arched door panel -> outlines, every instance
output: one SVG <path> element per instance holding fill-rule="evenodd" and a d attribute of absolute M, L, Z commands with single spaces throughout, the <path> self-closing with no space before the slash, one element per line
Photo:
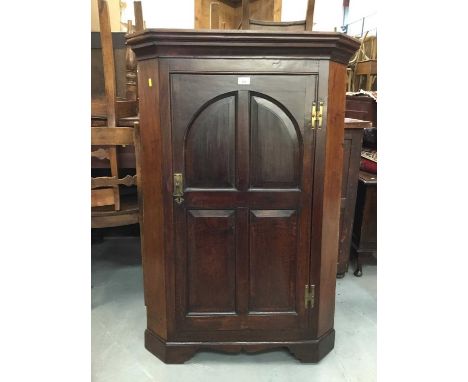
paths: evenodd
<path fill-rule="evenodd" d="M 294 121 L 287 115 L 285 111 L 272 101 L 257 95 L 253 95 L 250 102 L 251 108 L 251 187 L 256 188 L 299 188 L 299 175 L 301 167 L 301 153 L 300 140 Z"/>
<path fill-rule="evenodd" d="M 189 127 L 187 133 L 185 141 L 185 166 L 186 186 L 198 188 L 235 188 L 235 95 L 228 95 L 211 102 L 203 107 Z"/>

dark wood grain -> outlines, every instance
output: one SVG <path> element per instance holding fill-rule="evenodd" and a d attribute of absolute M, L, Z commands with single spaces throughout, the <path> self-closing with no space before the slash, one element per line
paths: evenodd
<path fill-rule="evenodd" d="M 162 176 L 162 164 L 163 160 L 162 151 L 161 132 L 159 116 L 159 75 L 158 60 L 139 62 L 139 68 L 138 73 L 140 108 L 147 111 L 140 116 L 140 135 L 141 157 L 140 163 L 142 176 L 141 185 L 143 195 L 142 232 L 142 254 L 145 300 L 147 304 L 148 327 L 165 338 L 167 337 L 166 298 L 165 293 L 166 287 L 164 231 L 164 210 L 163 195 L 165 191 Z M 149 87 L 147 78 L 152 78 L 153 86 Z"/>
<path fill-rule="evenodd" d="M 340 243 L 337 270 L 337 277 L 344 277 L 349 265 L 353 232 L 353 226 L 357 192 L 363 135 L 363 129 L 372 127 L 372 122 L 349 118 L 345 118 L 344 156 L 343 161 L 342 190 L 340 225 Z"/>
<path fill-rule="evenodd" d="M 330 61 L 328 79 L 328 94 L 327 121 L 325 152 L 323 198 L 323 212 L 321 253 L 319 299 L 319 312 L 317 332 L 319 337 L 333 328 L 335 303 L 336 273 L 339 244 L 339 230 L 341 195 L 341 180 L 343 162 L 344 116 L 346 80 L 346 67 Z"/>
<path fill-rule="evenodd" d="M 217 100 L 204 107 L 202 111 L 197 111 L 197 116 L 190 125 L 185 137 L 185 150 L 186 166 L 185 170 L 187 187 L 201 187 L 205 188 L 216 187 L 222 187 L 231 188 L 235 185 L 235 96 L 231 95 Z"/>
<path fill-rule="evenodd" d="M 345 66 L 337 62 L 346 62 L 358 43 L 339 34 L 242 32 L 153 30 L 131 36 L 127 41 L 134 50 L 139 64 L 142 169 L 143 207 L 143 257 L 145 296 L 148 314 L 148 328 L 145 335 L 145 346 L 166 363 L 182 363 L 200 349 L 213 349 L 230 352 L 253 352 L 285 346 L 303 362 L 316 362 L 332 349 L 334 341 L 333 317 L 340 206 L 344 106 Z M 324 101 L 325 111 L 322 127 L 311 123 L 312 102 Z M 182 202 L 173 197 L 175 172 L 184 175 Z M 316 299 L 313 307 L 305 304 L 305 285 L 316 285 Z"/>
<path fill-rule="evenodd" d="M 359 182 L 358 186 L 355 216 L 354 219 L 355 223 L 353 233 L 353 246 L 358 253 L 363 252 L 375 253 L 377 249 L 377 175 L 368 173 L 363 171 L 359 171 Z"/>
<path fill-rule="evenodd" d="M 187 224 L 188 235 L 187 242 L 187 285 L 180 287 L 188 293 L 187 299 L 188 303 L 186 310 L 188 315 L 205 314 L 236 313 L 236 306 L 235 283 L 236 277 L 235 260 L 235 210 L 189 210 Z"/>
<path fill-rule="evenodd" d="M 335 333 L 333 329 L 319 338 L 314 340 L 284 341 L 222 341 L 210 342 L 204 341 L 174 342 L 166 341 L 149 330 L 145 330 L 145 347 L 151 352 L 156 355 L 164 362 L 168 364 L 180 364 L 186 362 L 199 350 L 215 350 L 230 354 L 237 354 L 242 352 L 249 353 L 255 353 L 262 352 L 274 349 L 286 348 L 298 359 L 304 363 L 317 363 L 334 348 Z"/>
<path fill-rule="evenodd" d="M 310 184 L 310 173 L 300 173 L 304 166 L 310 167 L 311 155 L 303 155 L 303 135 L 309 137 L 313 132 L 305 128 L 305 106 L 311 104 L 314 94 L 306 90 L 314 87 L 315 76 L 272 75 L 268 76 L 249 75 L 250 85 L 239 84 L 236 75 L 205 75 L 183 73 L 171 75 L 171 99 L 173 107 L 172 120 L 174 171 L 187 174 L 183 205 L 175 205 L 176 277 L 176 307 L 179 329 L 212 328 L 227 330 L 243 327 L 253 329 L 263 327 L 294 327 L 306 321 L 305 310 L 298 307 L 303 299 L 303 287 L 308 281 L 306 272 L 302 272 L 307 262 L 310 236 L 306 234 L 309 222 L 306 210 L 299 209 L 301 203 L 310 204 L 311 192 L 309 186 L 302 190 L 302 184 Z M 189 241 L 193 239 L 193 213 L 223 214 L 233 208 L 244 208 L 251 211 L 250 215 L 239 213 L 236 224 L 240 232 L 250 232 L 249 262 L 247 274 L 238 274 L 235 287 L 238 305 L 248 308 L 242 312 L 233 311 L 223 317 L 218 314 L 226 311 L 226 302 L 207 308 L 203 317 L 192 313 L 183 303 L 190 300 L 190 284 L 198 284 L 190 280 L 190 257 L 194 252 Z M 196 287 L 206 293 L 206 301 L 216 302 L 220 296 L 212 294 L 222 288 Z M 211 242 L 209 231 L 200 236 L 221 255 L 221 248 Z M 203 278 L 206 285 L 217 284 L 209 275 Z M 303 245 L 299 246 L 299 229 L 303 232 Z M 190 95 L 195 91 L 200 95 L 195 99 Z M 270 257 L 257 257 L 263 253 L 270 253 Z M 220 237 L 212 226 L 213 237 Z M 272 267 L 269 272 L 265 272 L 265 265 Z M 225 280 L 230 278 L 224 273 L 220 272 Z M 245 282 L 249 291 L 245 295 Z M 203 252 L 209 257 L 207 247 Z M 273 275 L 281 270 L 282 275 Z"/>
<path fill-rule="evenodd" d="M 251 107 L 251 186 L 263 188 L 297 188 L 299 185 L 299 174 L 301 169 L 300 160 L 300 141 L 294 124 L 284 111 L 279 107 L 269 100 L 258 96 L 253 96 L 250 101 Z"/>
<path fill-rule="evenodd" d="M 337 269 L 337 276 L 342 277 L 348 269 L 350 254 L 354 215 L 354 211 L 356 203 L 356 198 L 362 141 L 363 132 L 362 127 L 355 127 L 359 126 L 359 122 L 347 123 L 345 118 L 345 129 L 343 151 L 343 164 L 341 202 L 340 231 L 340 242 Z M 370 125 L 370 122 L 362 121 L 360 125 Z"/>
<path fill-rule="evenodd" d="M 238 31 L 234 30 L 202 30 L 198 31 L 179 29 L 148 29 L 143 32 L 137 33 L 129 37 L 127 43 L 131 45 L 138 59 L 146 59 L 164 56 L 174 57 L 191 55 L 196 48 L 198 56 L 259 57 L 310 57 L 327 59 L 347 65 L 350 56 L 356 51 L 357 40 L 349 36 L 334 32 L 290 32 L 286 33 L 278 32 L 251 30 Z"/>
<path fill-rule="evenodd" d="M 291 210 L 251 210 L 250 219 L 250 265 L 249 274 L 251 275 L 250 280 L 249 312 L 289 312 L 296 313 L 295 293 L 296 289 L 296 276 L 297 230 L 297 211 Z"/>
<path fill-rule="evenodd" d="M 346 97 L 346 106 L 345 113 L 346 117 L 358 119 L 372 122 L 372 127 L 377 127 L 377 102 L 373 98 L 366 96 L 350 95 Z"/>

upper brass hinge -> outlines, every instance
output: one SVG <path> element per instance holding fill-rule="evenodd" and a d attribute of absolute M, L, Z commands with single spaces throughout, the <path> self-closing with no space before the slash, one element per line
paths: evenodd
<path fill-rule="evenodd" d="M 315 294 L 315 285 L 305 285 L 305 306 L 306 310 L 309 306 L 309 302 L 310 304 L 310 308 L 313 308 L 314 306 Z"/>
<path fill-rule="evenodd" d="M 318 111 L 317 109 L 316 102 L 313 102 L 312 107 L 312 112 L 311 117 L 312 115 L 311 121 L 311 125 L 312 129 L 314 129 L 317 121 L 318 121 L 318 127 L 321 128 L 322 126 L 323 113 L 324 103 L 323 101 L 320 101 Z"/>

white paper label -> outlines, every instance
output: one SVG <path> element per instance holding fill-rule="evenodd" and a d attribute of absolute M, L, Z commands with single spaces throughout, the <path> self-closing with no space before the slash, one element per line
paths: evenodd
<path fill-rule="evenodd" d="M 250 83 L 250 77 L 238 77 L 238 84 L 241 85 L 249 85 Z"/>

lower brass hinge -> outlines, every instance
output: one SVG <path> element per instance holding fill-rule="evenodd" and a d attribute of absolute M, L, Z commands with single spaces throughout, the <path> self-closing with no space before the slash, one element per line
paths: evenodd
<path fill-rule="evenodd" d="M 307 309 L 310 302 L 310 308 L 313 308 L 314 306 L 315 294 L 315 285 L 305 285 L 305 308 Z"/>

